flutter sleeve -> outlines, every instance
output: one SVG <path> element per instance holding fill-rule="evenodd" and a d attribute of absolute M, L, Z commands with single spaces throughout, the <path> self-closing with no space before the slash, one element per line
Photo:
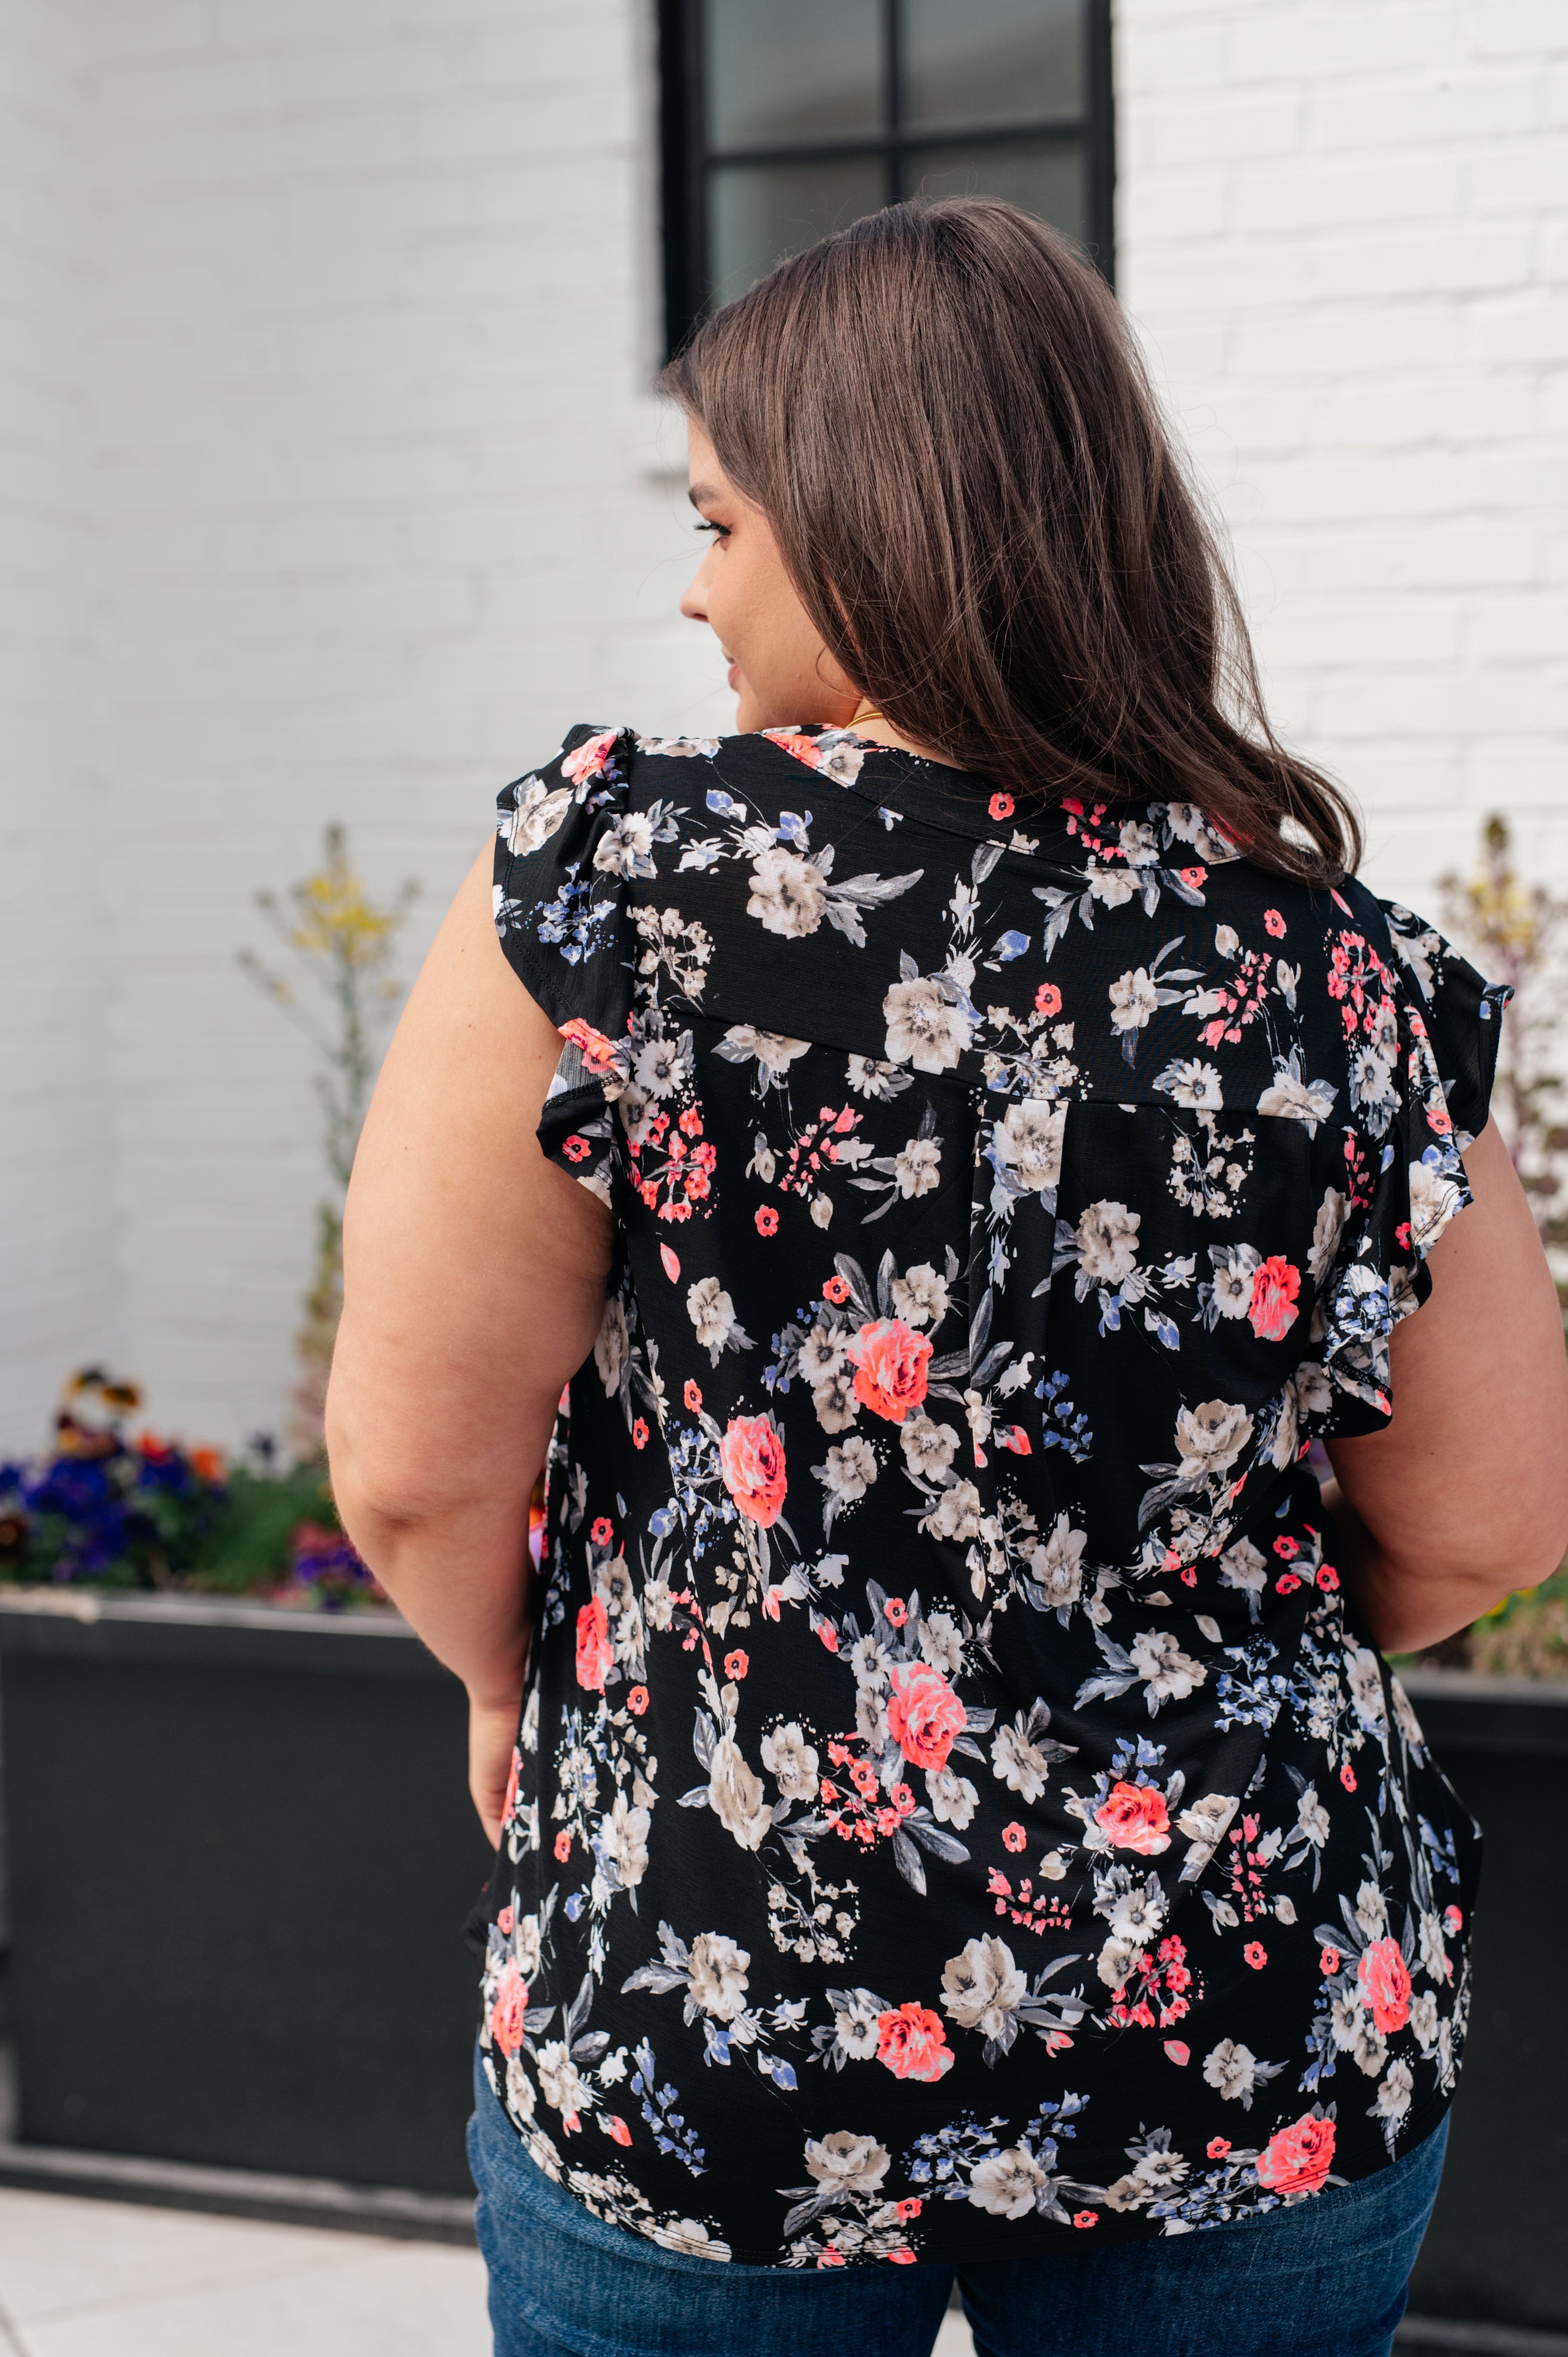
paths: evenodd
<path fill-rule="evenodd" d="M 634 955 L 627 909 L 627 879 L 634 866 L 634 826 L 628 819 L 630 772 L 637 745 L 630 731 L 573 727 L 554 759 L 506 787 L 499 796 L 494 875 L 495 921 L 502 950 L 524 985 L 563 1036 L 563 1052 L 538 1125 L 541 1144 L 547 1156 L 609 1201 L 615 1143 L 613 1107 L 624 1080 Z"/>
<path fill-rule="evenodd" d="M 1426 1257 L 1452 1219 L 1473 1200 L 1462 1157 L 1486 1124 L 1509 989 L 1487 983 L 1436 931 L 1395 903 L 1379 904 L 1392 955 L 1383 960 L 1374 948 L 1340 1001 L 1349 1036 L 1346 1219 L 1326 1293 L 1322 1364 L 1337 1398 L 1327 1428 L 1332 1436 L 1376 1430 L 1391 1416 L 1389 1341 L 1393 1327 L 1421 1306 L 1433 1290 Z M 1375 972 L 1376 990 L 1364 986 Z"/>

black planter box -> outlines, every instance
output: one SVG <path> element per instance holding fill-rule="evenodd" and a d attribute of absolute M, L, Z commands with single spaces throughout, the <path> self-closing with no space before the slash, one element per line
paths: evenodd
<path fill-rule="evenodd" d="M 459 1929 L 490 1863 L 466 1791 L 466 1709 L 461 1689 L 395 1618 L 348 1620 L 166 1598 L 103 1602 L 88 1620 L 0 1595 L 0 1671 L 14 1934 L 9 2001 L 18 2054 L 21 2138 L 33 2145 L 464 2196 L 475 1974 Z M 1568 2332 L 1568 2238 L 1561 2220 L 1568 2145 L 1568 1687 L 1452 1674 L 1405 1680 L 1434 1749 L 1487 1833 L 1471 2033 L 1439 2204 L 1412 2285 L 1418 2318 Z"/>
<path fill-rule="evenodd" d="M 1404 1681 L 1435 1755 L 1485 1831 L 1486 1847 L 1476 1926 L 1474 2000 L 1467 2051 L 1455 2104 L 1444 2180 L 1412 2283 L 1411 2309 L 1420 2318 L 1568 2331 L 1568 2228 L 1563 2219 L 1568 2165 L 1568 1683 L 1509 1681 L 1450 1672 L 1410 1676 Z"/>
<path fill-rule="evenodd" d="M 23 2143 L 455 2195 L 471 2192 L 464 2154 L 478 1974 L 460 1931 L 490 1863 L 466 1788 L 466 1701 L 461 1688 L 395 1616 L 327 1616 L 181 1598 L 60 1598 L 61 1610 L 0 1595 L 0 1682 L 13 1935 L 8 1992 Z"/>

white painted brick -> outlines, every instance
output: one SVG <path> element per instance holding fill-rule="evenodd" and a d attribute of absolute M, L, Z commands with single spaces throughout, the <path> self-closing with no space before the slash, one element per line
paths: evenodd
<path fill-rule="evenodd" d="M 5 156 L 5 204 L 0 209 L 0 319 L 4 319 L 5 463 L 0 468 L 0 624 L 5 691 L 0 711 L 0 1099 L 8 1112 L 0 1140 L 0 1451 L 35 1443 L 71 1361 L 113 1341 L 114 1246 L 106 1211 L 111 1183 L 102 1023 L 105 982 L 85 843 L 101 837 L 102 812 L 89 785 L 86 710 L 94 629 L 87 439 L 88 371 L 79 296 L 88 257 L 76 164 L 75 87 L 81 68 L 73 22 L 44 0 L 10 0 L 0 15 L 0 152 Z"/>
<path fill-rule="evenodd" d="M 1557 0 L 1472 0 L 1470 14 L 1470 38 L 1475 54 L 1480 57 L 1499 56 L 1534 59 L 1568 56 L 1568 29 Z"/>
<path fill-rule="evenodd" d="M 1511 140 L 1494 147 L 1484 147 L 1464 157 L 1462 167 L 1468 206 L 1477 213 L 1509 212 L 1530 219 L 1551 219 L 1561 210 L 1565 161 L 1564 141 L 1550 135 L 1541 138 Z"/>
<path fill-rule="evenodd" d="M 1238 188 L 1237 226 L 1244 232 L 1291 231 L 1316 232 L 1336 225 L 1375 226 L 1380 233 L 1393 223 L 1412 220 L 1430 221 L 1457 213 L 1461 201 L 1463 173 L 1459 159 L 1435 153 L 1409 157 L 1314 159 L 1278 172 L 1254 171 Z"/>
<path fill-rule="evenodd" d="M 1235 29 L 1226 19 L 1230 12 L 1220 12 L 1219 19 L 1207 25 L 1163 25 L 1152 20 L 1140 31 L 1135 43 L 1121 45 L 1119 85 L 1126 99 L 1144 99 L 1164 107 L 1185 96 L 1207 96 L 1234 80 L 1230 65 Z"/>
<path fill-rule="evenodd" d="M 1314 746 L 1316 756 L 1333 775 L 1354 781 L 1354 797 L 1362 813 L 1425 813 L 1459 809 L 1464 802 L 1465 761 L 1458 748 L 1368 741 L 1364 738 L 1343 739 L 1326 732 Z"/>
<path fill-rule="evenodd" d="M 1321 93 L 1314 111 L 1314 134 L 1324 150 L 1386 152 L 1392 130 L 1411 148 L 1535 133 L 1550 119 L 1546 110 L 1546 78 L 1537 71 L 1478 70 L 1455 75 L 1434 75 L 1429 70 L 1399 85 L 1346 86 Z"/>
<path fill-rule="evenodd" d="M 1353 79 L 1391 72 L 1405 77 L 1414 58 L 1429 68 L 1463 52 L 1463 10 L 1423 0 L 1412 5 L 1389 5 L 1389 0 L 1325 8 L 1279 5 L 1279 0 L 1264 0 L 1264 5 L 1237 9 L 1231 54 L 1234 80 L 1239 83 L 1267 81 L 1334 87 Z"/>
<path fill-rule="evenodd" d="M 1305 668 L 1318 675 L 1328 665 L 1354 673 L 1392 665 L 1451 664 L 1458 658 L 1465 618 L 1457 597 L 1438 603 L 1429 598 L 1398 597 L 1373 604 L 1350 597 L 1308 599 L 1298 596 L 1284 602 L 1268 623 L 1271 666 Z"/>
<path fill-rule="evenodd" d="M 1543 289 L 1515 296 L 1478 302 L 1468 309 L 1466 321 L 1467 354 L 1495 364 L 1511 361 L 1568 363 L 1568 290 Z"/>
<path fill-rule="evenodd" d="M 1493 737 L 1568 736 L 1568 673 L 1554 677 L 1550 670 L 1538 667 L 1523 673 L 1455 668 L 1446 671 L 1413 673 L 1389 671 L 1376 679 L 1359 678 L 1347 672 L 1318 684 L 1320 726 L 1341 736 L 1402 736 L 1412 738 Z"/>
<path fill-rule="evenodd" d="M 1477 810 L 1500 809 L 1509 813 L 1523 811 L 1544 813 L 1561 823 L 1565 790 L 1563 750 L 1560 740 L 1546 739 L 1537 743 L 1489 746 L 1470 806 Z"/>
<path fill-rule="evenodd" d="M 1157 346 L 1162 389 L 1223 499 L 1274 705 L 1366 800 L 1379 880 L 1412 891 L 1471 845 L 1476 816 L 1514 781 L 1521 807 L 1552 814 L 1541 853 L 1568 873 L 1568 763 L 1564 759 L 1563 585 L 1568 585 L 1568 535 L 1558 530 L 1568 440 L 1568 363 L 1561 304 L 1568 263 L 1568 18 L 1560 8 L 1371 5 L 1313 6 L 1267 0 L 1187 13 L 1155 0 L 1121 0 L 1118 28 L 1131 174 L 1147 173 L 1151 189 L 1123 207 L 1119 271 L 1145 336 Z M 1219 145 L 1206 168 L 1210 231 L 1165 231 L 1154 194 L 1183 175 L 1153 162 L 1184 136 L 1197 92 L 1164 91 L 1141 65 L 1190 22 L 1225 44 L 1228 80 L 1208 94 L 1217 115 L 1247 94 L 1301 105 L 1301 143 L 1270 158 Z"/>
<path fill-rule="evenodd" d="M 1237 373 L 1245 381 L 1272 376 L 1324 381 L 1338 385 L 1357 377 L 1379 378 L 1392 371 L 1452 366 L 1459 360 L 1465 339 L 1465 317 L 1459 307 L 1430 296 L 1421 301 L 1395 300 L 1356 307 L 1326 303 L 1284 315 L 1237 317 L 1232 329 Z"/>
<path fill-rule="evenodd" d="M 1568 224 L 1559 223 L 1538 230 L 1541 277 L 1552 290 L 1554 301 L 1568 300 Z M 1564 163 L 1568 168 L 1568 145 L 1565 145 Z"/>
<path fill-rule="evenodd" d="M 1239 161 L 1291 155 L 1300 146 L 1305 102 L 1294 94 L 1191 100 L 1181 94 L 1134 119 L 1138 142 L 1133 162 L 1165 166 L 1187 163 L 1211 165 L 1217 160 Z"/>
<path fill-rule="evenodd" d="M 1150 169 L 1124 181 L 1118 193 L 1119 234 L 1135 243 L 1144 232 L 1157 239 L 1162 245 L 1176 238 L 1217 238 L 1226 227 L 1229 182 L 1219 174 Z"/>

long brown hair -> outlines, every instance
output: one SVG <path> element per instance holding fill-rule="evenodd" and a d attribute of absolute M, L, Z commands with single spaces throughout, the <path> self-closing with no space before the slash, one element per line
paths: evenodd
<path fill-rule="evenodd" d="M 1252 648 L 1216 537 L 1171 446 L 1133 339 L 1107 285 L 1069 240 L 1005 202 L 975 198 L 899 204 L 867 217 L 787 261 L 701 327 L 664 372 L 660 387 L 704 428 L 731 482 L 768 515 L 785 565 L 823 641 L 851 679 L 900 733 L 1015 792 L 1112 802 L 1149 797 L 1199 805 L 1259 866 L 1313 883 L 1332 881 L 1359 862 L 1360 825 L 1339 787 L 1280 745 L 1266 720 Z"/>

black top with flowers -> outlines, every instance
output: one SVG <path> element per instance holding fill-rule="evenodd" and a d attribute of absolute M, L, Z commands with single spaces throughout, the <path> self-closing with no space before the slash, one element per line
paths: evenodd
<path fill-rule="evenodd" d="M 555 759 L 502 794 L 495 902 L 505 953 L 566 1041 L 540 1133 L 549 1153 L 612 1205 L 619 1241 L 600 1335 L 569 1389 L 551 1455 L 538 1635 L 490 1910 L 481 2033 L 487 2071 L 530 2153 L 596 2213 L 677 2249 L 795 2266 L 1002 2257 L 1222 2223 L 1372 2172 L 1432 2132 L 1455 2083 L 1477 1836 L 1345 1597 L 1307 1452 L 1313 1436 L 1371 1432 L 1390 1417 L 1388 1333 L 1430 1290 L 1423 1256 L 1468 1196 L 1459 1154 L 1485 1120 L 1502 1002 L 1432 931 L 1355 884 L 1315 894 L 1259 871 L 1189 805 L 1027 810 L 978 780 L 831 730 L 660 741 L 578 727 Z"/>

